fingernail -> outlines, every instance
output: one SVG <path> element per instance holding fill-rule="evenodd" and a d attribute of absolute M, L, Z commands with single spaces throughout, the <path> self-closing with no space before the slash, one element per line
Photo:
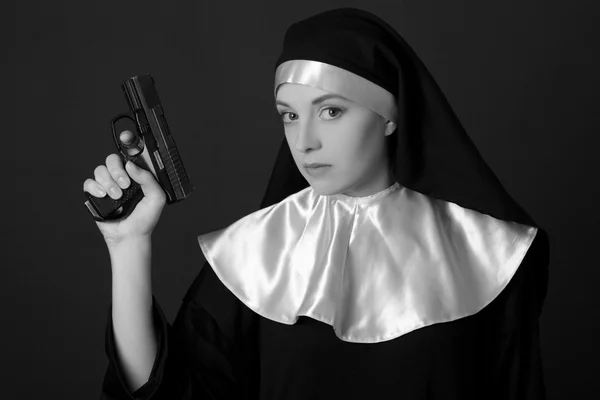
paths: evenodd
<path fill-rule="evenodd" d="M 123 188 L 127 188 L 129 184 L 129 180 L 126 178 L 122 176 L 118 178 L 118 181 L 121 187 Z"/>
<path fill-rule="evenodd" d="M 113 196 L 114 197 L 118 197 L 119 195 L 119 191 L 116 187 L 112 187 L 111 186 L 110 191 Z"/>
<path fill-rule="evenodd" d="M 98 196 L 102 197 L 106 195 L 106 192 L 103 190 L 99 188 L 98 189 L 97 187 L 96 192 L 98 195 Z"/>

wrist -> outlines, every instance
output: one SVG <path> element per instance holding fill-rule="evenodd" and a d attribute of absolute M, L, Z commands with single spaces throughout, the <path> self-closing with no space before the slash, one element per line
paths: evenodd
<path fill-rule="evenodd" d="M 146 235 L 142 235 L 128 236 L 120 238 L 105 238 L 106 245 L 111 253 L 116 252 L 131 251 L 132 249 L 145 248 L 149 247 L 151 244 L 151 235 L 150 234 Z"/>
<path fill-rule="evenodd" d="M 150 236 L 138 236 L 130 237 L 108 246 L 111 263 L 113 278 L 119 278 L 125 276 L 135 275 L 139 274 L 146 275 L 149 271 L 151 263 L 151 255 L 152 245 Z"/>

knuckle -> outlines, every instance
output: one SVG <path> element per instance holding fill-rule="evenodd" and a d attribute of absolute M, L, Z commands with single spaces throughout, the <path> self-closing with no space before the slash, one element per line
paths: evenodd
<path fill-rule="evenodd" d="M 119 159 L 118 155 L 116 160 L 114 159 L 107 163 L 107 168 L 111 176 L 116 180 L 116 178 L 123 176 L 128 176 L 128 175 L 120 158 Z"/>
<path fill-rule="evenodd" d="M 108 168 L 108 170 L 112 178 L 115 179 L 123 175 L 122 170 L 115 166 Z"/>

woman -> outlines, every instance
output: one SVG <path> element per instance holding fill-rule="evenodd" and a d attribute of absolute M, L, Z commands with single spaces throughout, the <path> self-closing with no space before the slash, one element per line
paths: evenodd
<path fill-rule="evenodd" d="M 275 104 L 282 117 L 286 138 L 280 150 L 261 208 L 222 230 L 198 237 L 207 262 L 190 288 L 171 328 L 150 291 L 150 236 L 164 204 L 164 195 L 150 174 L 128 163 L 125 171 L 117 156 L 112 154 L 83 187 L 90 193 L 115 188 L 114 199 L 128 183 L 128 175 L 142 185 L 145 197 L 127 219 L 117 224 L 98 223 L 110 250 L 113 275 L 113 307 L 106 333 L 109 366 L 102 389 L 104 399 L 238 399 L 394 398 L 413 399 L 544 399 L 538 323 L 546 288 L 548 253 L 547 236 L 506 192 L 480 156 L 429 73 L 411 49 L 391 27 L 374 15 L 355 9 L 338 9 L 319 14 L 289 27 L 275 73 Z"/>

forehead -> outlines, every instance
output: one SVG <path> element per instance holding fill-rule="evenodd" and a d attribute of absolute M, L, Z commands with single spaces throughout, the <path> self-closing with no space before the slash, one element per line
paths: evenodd
<path fill-rule="evenodd" d="M 332 91 L 323 90 L 323 89 L 307 85 L 291 83 L 286 83 L 279 86 L 276 93 L 276 105 L 286 107 L 298 108 L 313 107 L 318 106 L 330 100 L 341 102 L 348 107 L 362 107 L 343 96 Z"/>
<path fill-rule="evenodd" d="M 318 97 L 328 94 L 335 94 L 318 88 L 306 85 L 293 83 L 284 83 L 277 88 L 276 100 L 282 101 L 288 103 L 300 103 L 309 102 Z"/>

